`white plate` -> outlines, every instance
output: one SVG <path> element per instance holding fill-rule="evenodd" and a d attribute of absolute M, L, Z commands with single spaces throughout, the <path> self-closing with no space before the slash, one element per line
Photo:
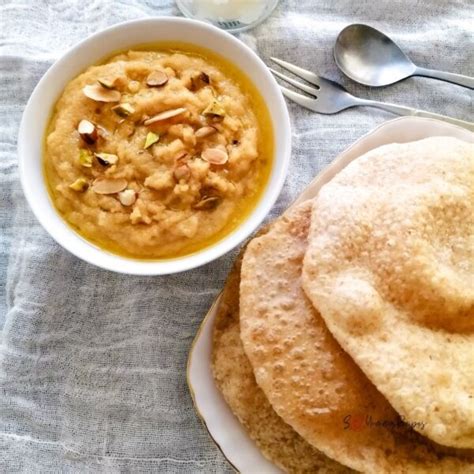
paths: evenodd
<path fill-rule="evenodd" d="M 281 473 L 282 471 L 266 459 L 261 453 L 232 413 L 214 383 L 210 364 L 213 323 L 219 298 L 217 298 L 204 319 L 194 341 L 189 355 L 187 371 L 187 380 L 196 410 L 204 423 L 210 435 L 230 463 L 241 473 Z M 474 134 L 464 129 L 437 120 L 409 117 L 404 117 L 386 122 L 358 140 L 341 154 L 311 182 L 298 198 L 293 205 L 315 196 L 323 185 L 329 181 L 343 168 L 357 157 L 377 147 L 387 144 L 408 142 L 434 136 L 450 136 L 474 143 Z"/>

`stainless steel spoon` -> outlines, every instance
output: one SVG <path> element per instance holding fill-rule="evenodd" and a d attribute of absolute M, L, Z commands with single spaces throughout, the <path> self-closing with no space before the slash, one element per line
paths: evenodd
<path fill-rule="evenodd" d="M 353 24 L 343 29 L 338 36 L 334 49 L 334 57 L 337 65 L 345 75 L 357 82 L 369 86 L 377 87 L 389 85 L 414 75 L 434 78 L 460 85 L 472 89 L 474 88 L 474 78 L 462 75 L 419 67 L 414 64 L 399 47 L 395 42 L 381 32 L 367 25 L 359 24 Z"/>

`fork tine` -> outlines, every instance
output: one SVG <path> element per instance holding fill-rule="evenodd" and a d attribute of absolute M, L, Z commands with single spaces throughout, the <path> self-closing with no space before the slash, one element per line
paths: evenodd
<path fill-rule="evenodd" d="M 317 97 L 318 91 L 318 89 L 312 87 L 304 84 L 289 77 L 271 68 L 268 69 L 274 74 L 274 75 L 292 85 L 299 89 L 300 89 L 315 97 Z"/>
<path fill-rule="evenodd" d="M 304 107 L 313 111 L 318 112 L 317 102 L 316 100 L 295 92 L 283 86 L 279 86 L 282 92 L 287 98 Z"/>
<path fill-rule="evenodd" d="M 287 62 L 274 57 L 271 57 L 270 59 L 284 68 L 288 70 L 297 76 L 318 87 L 320 87 L 319 78 L 318 76 L 310 71 L 304 69 Z"/>

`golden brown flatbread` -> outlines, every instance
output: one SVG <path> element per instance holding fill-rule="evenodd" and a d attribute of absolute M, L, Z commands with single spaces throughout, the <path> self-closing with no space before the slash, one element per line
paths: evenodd
<path fill-rule="evenodd" d="M 310 445 L 279 417 L 272 408 L 262 391 L 256 383 L 252 369 L 243 349 L 240 338 L 239 319 L 239 292 L 242 251 L 237 259 L 225 285 L 218 307 L 213 336 L 212 367 L 216 384 L 231 409 L 265 456 L 286 472 L 294 473 L 347 474 L 353 471 L 330 459 Z"/>
<path fill-rule="evenodd" d="M 443 445 L 474 449 L 474 145 L 452 138 L 436 137 L 405 144 L 392 144 L 375 149 L 351 163 L 321 190 L 314 205 L 308 248 L 304 262 L 303 287 L 334 336 L 396 410 L 422 434 Z"/>
<path fill-rule="evenodd" d="M 307 247 L 307 237 L 310 221 L 311 203 L 306 202 L 288 212 L 274 224 L 266 235 L 256 238 L 249 244 L 242 263 L 240 294 L 240 321 L 243 346 L 253 368 L 256 380 L 276 412 L 306 440 L 333 459 L 356 470 L 373 473 L 409 473 L 428 472 L 445 473 L 474 472 L 474 466 L 468 452 L 457 452 L 459 458 L 446 453 L 455 451 L 439 447 L 407 426 L 354 362 L 340 347 L 303 291 L 301 284 L 302 261 Z"/>

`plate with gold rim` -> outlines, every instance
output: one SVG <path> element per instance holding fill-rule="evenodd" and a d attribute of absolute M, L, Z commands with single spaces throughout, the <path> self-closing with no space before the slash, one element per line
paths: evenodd
<path fill-rule="evenodd" d="M 262 474 L 276 474 L 283 471 L 265 458 L 230 409 L 214 383 L 211 366 L 212 336 L 214 322 L 219 302 L 218 296 L 203 320 L 192 344 L 187 364 L 187 380 L 195 408 L 211 437 L 231 465 L 239 472 L 246 474 L 258 472 Z M 474 133 L 462 128 L 437 120 L 414 117 L 401 117 L 384 123 L 359 139 L 344 151 L 329 165 L 316 176 L 295 201 L 292 206 L 316 196 L 322 186 L 331 180 L 335 175 L 356 158 L 377 147 L 393 143 L 404 143 L 436 136 L 454 137 L 474 144 Z"/>

